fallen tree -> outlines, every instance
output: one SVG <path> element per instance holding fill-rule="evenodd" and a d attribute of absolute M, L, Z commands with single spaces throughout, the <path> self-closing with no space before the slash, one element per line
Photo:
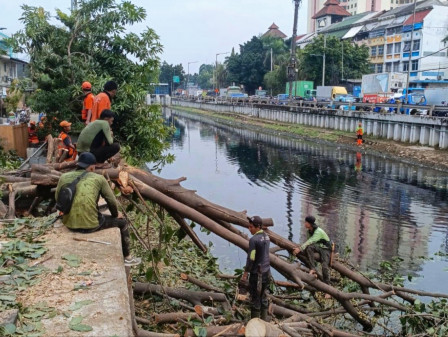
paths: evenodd
<path fill-rule="evenodd" d="M 248 223 L 246 211 L 235 211 L 213 203 L 197 195 L 195 191 L 185 189 L 179 184 L 187 178 L 171 179 L 163 179 L 148 172 L 125 165 L 117 167 L 107 166 L 97 167 L 96 172 L 113 181 L 120 189 L 135 193 L 140 203 L 139 209 L 143 212 L 148 208 L 146 201 L 156 203 L 166 210 L 204 254 L 208 250 L 185 220 L 189 219 L 247 252 L 248 246 L 248 236 L 233 225 L 248 227 Z M 276 285 L 297 291 L 321 292 L 330 295 L 339 304 L 331 311 L 327 311 L 324 316 L 341 315 L 348 314 L 367 331 L 371 330 L 375 323 L 367 314 L 364 306 L 369 305 L 374 312 L 377 306 L 410 314 L 414 313 L 412 307 L 404 305 L 398 298 L 413 304 L 415 295 L 448 298 L 446 294 L 429 293 L 373 281 L 342 261 L 334 260 L 332 267 L 338 278 L 346 278 L 358 284 L 361 292 L 345 292 L 316 278 L 308 273 L 306 267 L 300 267 L 296 263 L 277 254 L 281 250 L 292 251 L 297 245 L 266 228 L 266 232 L 278 249 L 272 249 L 270 254 L 271 266 L 290 281 L 277 281 Z M 75 167 L 75 161 L 43 165 L 32 165 L 31 169 L 7 173 L 2 176 L 3 203 L 8 204 L 8 217 L 15 217 L 15 201 L 23 196 L 32 197 L 27 209 L 31 212 L 41 200 L 37 189 L 43 187 L 50 189 L 55 187 L 62 173 Z M 165 287 L 159 285 L 136 283 L 134 289 L 136 294 L 156 294 L 163 297 L 179 299 L 192 305 L 201 307 L 210 301 L 221 304 L 222 310 L 230 313 L 232 317 L 238 317 L 238 311 L 230 305 L 231 301 L 225 291 L 204 282 L 185 273 L 180 278 L 208 291 L 195 293 L 186 289 Z M 273 303 L 271 314 L 280 317 L 292 317 L 307 324 L 299 328 L 318 330 L 324 334 L 335 336 L 354 336 L 317 322 L 314 318 L 318 313 L 302 309 L 275 297 L 271 297 Z M 202 311 L 193 318 L 196 318 L 219 313 Z M 138 239 L 146 249 L 150 249 L 142 238 Z M 189 313 L 178 315 L 181 322 Z M 375 295 L 370 295 L 370 289 L 375 289 Z M 186 309 L 191 310 L 192 307 L 184 303 Z M 290 326 L 285 326 L 286 330 L 294 329 Z M 148 211 L 150 216 L 157 217 Z M 163 220 L 157 219 L 162 225 Z"/>

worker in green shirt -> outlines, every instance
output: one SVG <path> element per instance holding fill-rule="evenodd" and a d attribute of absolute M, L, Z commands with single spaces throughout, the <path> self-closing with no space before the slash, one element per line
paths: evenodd
<path fill-rule="evenodd" d="M 130 240 L 127 222 L 118 210 L 118 204 L 113 192 L 104 176 L 95 173 L 96 158 L 91 152 L 84 152 L 79 157 L 77 164 L 77 170 L 63 174 L 59 179 L 55 196 L 57 201 L 62 187 L 72 182 L 83 173 L 87 172 L 79 181 L 76 186 L 76 192 L 74 196 L 71 208 L 68 214 L 63 215 L 62 221 L 65 226 L 72 231 L 83 233 L 90 233 L 105 229 L 116 227 L 120 229 L 123 255 L 125 265 L 130 266 L 139 264 L 141 260 L 130 255 Z M 104 215 L 100 213 L 97 205 L 100 195 L 105 199 L 111 215 Z M 89 123 L 89 126 L 96 122 Z"/>
<path fill-rule="evenodd" d="M 118 143 L 114 143 L 111 129 L 115 116 L 115 114 L 111 111 L 106 109 L 102 111 L 100 118 L 90 123 L 84 128 L 79 136 L 77 143 L 77 149 L 78 153 L 87 152 L 91 152 L 95 156 L 98 163 L 103 163 L 120 151 L 120 147 Z"/>
<path fill-rule="evenodd" d="M 330 284 L 330 264 L 332 249 L 332 244 L 328 236 L 323 229 L 317 226 L 315 217 L 311 216 L 307 216 L 305 219 L 305 227 L 307 230 L 307 236 L 308 238 L 306 242 L 300 245 L 300 247 L 293 250 L 293 254 L 297 256 L 301 252 L 303 253 L 302 257 L 310 269 L 310 274 L 317 276 L 316 269 L 316 264 L 314 254 L 319 253 L 321 260 L 323 280 L 325 283 Z"/>

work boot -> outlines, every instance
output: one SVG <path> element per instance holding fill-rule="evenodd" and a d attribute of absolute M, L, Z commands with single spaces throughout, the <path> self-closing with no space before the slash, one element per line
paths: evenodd
<path fill-rule="evenodd" d="M 264 321 L 269 322 L 270 320 L 268 314 L 268 309 L 266 308 L 262 308 L 261 311 L 260 318 Z"/>
<path fill-rule="evenodd" d="M 256 318 L 260 318 L 260 310 L 252 309 L 251 310 L 251 319 Z"/>

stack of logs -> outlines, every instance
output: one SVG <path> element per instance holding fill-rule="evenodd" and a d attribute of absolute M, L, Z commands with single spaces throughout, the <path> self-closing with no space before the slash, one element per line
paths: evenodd
<path fill-rule="evenodd" d="M 340 277 L 345 277 L 359 284 L 361 292 L 348 293 L 323 282 L 320 274 L 317 279 L 308 273 L 307 268 L 298 263 L 292 263 L 277 253 L 282 250 L 292 251 L 297 245 L 266 228 L 271 241 L 277 247 L 272 247 L 270 257 L 271 267 L 275 269 L 289 281 L 275 281 L 279 287 L 290 287 L 311 292 L 321 292 L 331 295 L 337 305 L 329 312 L 308 312 L 299 307 L 285 303 L 280 297 L 271 296 L 270 314 L 278 318 L 287 318 L 278 324 L 274 325 L 255 320 L 256 328 L 268 331 L 263 336 L 310 336 L 318 332 L 323 335 L 334 336 L 359 336 L 364 334 L 360 331 L 353 335 L 335 328 L 322 319 L 335 315 L 350 315 L 364 331 L 371 331 L 374 326 L 370 316 L 364 313 L 377 311 L 379 304 L 385 310 L 396 310 L 407 314 L 412 313 L 412 305 L 415 300 L 414 295 L 448 298 L 448 295 L 430 293 L 374 282 L 336 258 L 332 267 Z M 213 203 L 197 195 L 195 191 L 184 188 L 179 184 L 187 178 L 169 180 L 154 175 L 149 172 L 125 165 L 116 167 L 108 166 L 97 168 L 96 172 L 113 181 L 128 193 L 135 193 L 143 200 L 149 200 L 162 206 L 186 232 L 203 252 L 208 250 L 185 220 L 190 220 L 246 251 L 248 247 L 248 236 L 240 231 L 236 226 L 247 228 L 249 224 L 246 211 L 235 211 Z M 224 320 L 216 310 L 205 307 L 204 302 L 221 303 L 222 311 L 231 311 L 236 318 L 235 308 L 231 307 L 222 290 L 203 283 L 187 275 L 181 275 L 184 280 L 195 284 L 207 291 L 200 294 L 184 289 L 173 289 L 152 284 L 134 283 L 134 292 L 139 294 L 152 293 L 182 300 L 186 312 L 172 315 L 155 315 L 154 319 L 161 324 L 193 317 L 202 317 L 212 315 L 215 326 L 207 327 L 207 336 L 237 336 L 243 333 L 251 334 L 251 325 L 243 326 L 240 319 L 229 325 L 219 326 Z M 44 198 L 41 191 L 53 191 L 62 173 L 74 169 L 77 162 L 65 162 L 42 165 L 32 165 L 31 169 L 11 172 L 1 175 L 4 204 L 0 202 L 0 211 L 11 219 L 18 215 L 30 214 Z M 157 334 L 138 329 L 138 336 L 157 336 Z M 23 199 L 22 204 L 16 215 L 16 201 Z M 187 330 L 186 336 L 192 336 L 192 332 Z M 375 295 L 370 294 L 371 289 L 375 289 Z M 139 319 L 140 323 L 145 323 L 144 319 Z"/>

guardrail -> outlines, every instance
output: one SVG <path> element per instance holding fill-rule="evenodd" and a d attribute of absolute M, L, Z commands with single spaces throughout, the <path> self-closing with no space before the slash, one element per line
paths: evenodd
<path fill-rule="evenodd" d="M 448 117 L 448 106 L 436 105 L 418 105 L 395 103 L 363 103 L 332 101 L 317 101 L 295 100 L 292 104 L 286 103 L 277 103 L 275 99 L 246 97 L 215 97 L 208 96 L 204 97 L 177 97 L 176 99 L 201 103 L 222 104 L 229 104 L 243 106 L 252 106 L 260 108 L 273 108 L 281 110 L 294 111 L 298 108 L 324 109 L 328 111 L 334 110 L 335 112 L 339 110 L 376 111 L 379 113 L 402 113 L 409 109 L 411 114 L 424 115 L 435 117 Z"/>

